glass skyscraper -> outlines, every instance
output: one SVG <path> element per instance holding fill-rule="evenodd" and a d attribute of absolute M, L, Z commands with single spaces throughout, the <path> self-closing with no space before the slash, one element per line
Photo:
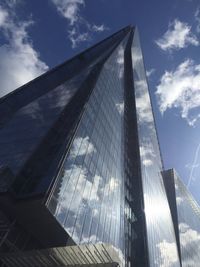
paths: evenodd
<path fill-rule="evenodd" d="M 128 26 L 68 61 L 0 99 L 0 201 L 1 205 L 0 222 L 0 248 L 2 261 L 5 266 L 34 266 L 35 262 L 40 266 L 62 266 L 88 264 L 109 264 L 114 267 L 117 262 L 120 266 L 181 267 L 180 245 L 177 241 L 177 229 L 174 224 L 174 218 L 170 208 L 162 175 L 163 168 L 145 72 L 138 32 L 134 27 Z"/>

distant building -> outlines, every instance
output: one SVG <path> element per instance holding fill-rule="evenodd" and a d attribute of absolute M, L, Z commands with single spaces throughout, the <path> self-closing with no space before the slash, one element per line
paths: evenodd
<path fill-rule="evenodd" d="M 161 173 L 163 169 L 145 73 L 142 54 L 137 30 L 133 27 L 128 26 L 89 49 L 0 99 L 0 202 L 1 206 L 0 221 L 0 247 L 2 264 L 9 267 L 89 265 L 110 266 L 152 266 L 172 267 L 180 266 L 180 247 L 178 242 L 177 229 L 174 225 L 174 216 L 171 212 Z"/>
<path fill-rule="evenodd" d="M 178 176 L 174 169 L 169 170 L 165 171 L 164 170 L 163 175 L 167 193 L 170 206 L 174 223 L 179 251 L 182 264 L 183 267 L 194 266 L 200 266 L 200 213 L 200 209 L 198 205 L 193 198 L 183 183 Z"/>

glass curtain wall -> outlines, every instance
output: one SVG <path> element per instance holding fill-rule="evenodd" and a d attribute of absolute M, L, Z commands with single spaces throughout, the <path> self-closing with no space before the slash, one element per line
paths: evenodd
<path fill-rule="evenodd" d="M 199 254 L 200 248 L 200 208 L 176 173 L 174 171 L 175 188 L 176 194 L 176 200 L 178 219 L 179 234 L 181 251 L 181 258 L 183 267 L 194 267 L 199 266 L 200 260 L 200 252 Z"/>
<path fill-rule="evenodd" d="M 94 70 L 97 65 L 104 61 L 126 34 L 130 28 L 127 27 L 101 42 L 98 45 L 87 50 L 81 54 L 50 71 L 27 84 L 0 99 L 0 167 L 11 173 L 9 181 L 6 186 L 8 190 L 13 181 L 15 181 L 12 190 L 20 196 L 43 193 L 47 190 L 51 182 L 55 175 L 52 168 L 56 171 L 61 157 L 60 152 L 64 146 L 66 147 L 67 138 L 70 139 L 70 132 L 78 120 L 79 115 L 82 111 L 82 105 L 77 107 L 79 100 L 72 106 L 73 100 L 83 91 L 82 87 L 89 75 L 94 79 Z M 57 122 L 62 121 L 66 117 L 66 121 L 57 127 Z M 60 138 L 63 131 L 66 131 L 64 138 Z M 71 118 L 67 117 L 70 112 L 72 113 Z M 65 127 L 69 120 L 69 125 Z M 5 192 L 5 185 L 3 189 Z"/>
<path fill-rule="evenodd" d="M 85 110 L 80 122 L 69 150 L 48 203 L 49 209 L 77 244 L 102 242 L 112 244 L 119 252 L 122 258 L 124 250 L 124 191 L 123 156 L 124 142 L 123 138 L 124 130 L 124 97 L 123 76 L 124 50 L 127 40 L 127 36 L 114 51 L 107 60 L 104 65 L 89 100 L 85 105 Z"/>
<path fill-rule="evenodd" d="M 132 46 L 132 54 L 133 72 L 137 118 L 141 165 L 141 169 L 144 203 L 146 222 L 148 246 L 149 258 L 149 263 L 151 267 L 156 266 L 180 266 L 179 261 L 175 236 L 172 220 L 166 194 L 161 174 L 162 167 L 162 163 L 160 155 L 159 147 L 150 100 L 146 78 L 139 38 L 137 30 L 136 29 L 134 36 Z"/>

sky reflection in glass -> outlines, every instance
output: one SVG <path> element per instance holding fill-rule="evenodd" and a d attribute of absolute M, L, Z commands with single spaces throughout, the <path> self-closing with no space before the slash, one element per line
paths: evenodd
<path fill-rule="evenodd" d="M 136 29 L 134 36 L 132 47 L 132 53 L 133 71 L 136 105 L 137 113 L 138 131 L 140 151 L 142 180 L 144 196 L 145 215 L 146 219 L 147 235 L 149 254 L 149 258 L 150 266 L 169 266 L 171 267 L 180 266 L 178 256 L 174 231 L 169 207 L 161 175 L 162 165 L 157 137 L 148 89 L 143 62 L 138 33 Z"/>
<path fill-rule="evenodd" d="M 113 244 L 119 251 L 122 256 L 124 249 L 124 221 L 123 170 L 123 132 L 124 128 L 123 123 L 124 94 L 123 89 L 123 56 L 126 39 L 118 46 L 105 63 L 88 102 L 85 106 L 85 110 L 79 125 L 69 152 L 65 160 L 64 165 L 49 203 L 49 208 L 60 223 L 72 237 L 76 243 L 88 243 L 101 242 Z M 56 209 L 51 209 L 51 202 L 57 202 Z"/>

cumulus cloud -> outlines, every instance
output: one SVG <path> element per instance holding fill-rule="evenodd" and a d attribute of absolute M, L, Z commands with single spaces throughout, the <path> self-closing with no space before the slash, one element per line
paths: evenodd
<path fill-rule="evenodd" d="M 89 141 L 89 137 L 87 136 L 85 137 L 76 137 L 74 140 L 71 151 L 70 152 L 70 157 L 73 158 L 77 156 L 83 156 L 87 154 L 85 153 L 89 154 L 93 152 L 96 152 L 96 150 L 93 144 Z"/>
<path fill-rule="evenodd" d="M 162 261 L 162 263 L 159 262 L 160 265 L 158 266 L 163 267 L 168 266 L 170 267 L 175 266 L 173 267 L 177 266 L 178 262 L 179 262 L 177 250 L 176 243 L 172 242 L 168 242 L 165 240 L 164 240 L 158 244 L 157 245 L 158 249 L 159 248 Z"/>
<path fill-rule="evenodd" d="M 109 181 L 109 183 L 110 193 L 115 191 L 119 186 L 120 183 L 118 179 L 113 177 L 111 177 Z"/>
<path fill-rule="evenodd" d="M 178 206 L 184 201 L 182 197 L 177 196 L 176 198 L 176 202 Z"/>
<path fill-rule="evenodd" d="M 183 222 L 179 224 L 180 239 L 182 255 L 182 262 L 184 266 L 193 266 L 194 264 L 194 262 L 198 263 L 200 259 L 199 255 L 200 247 L 200 234 L 197 230 L 193 229 L 187 224 Z"/>
<path fill-rule="evenodd" d="M 68 37 L 72 44 L 72 48 L 76 48 L 79 44 L 86 41 L 90 41 L 92 39 L 91 35 L 95 32 L 102 32 L 109 29 L 103 24 L 99 25 L 89 23 L 80 13 L 81 8 L 85 6 L 85 0 L 51 0 L 52 2 L 56 7 L 58 11 L 69 23 Z"/>
<path fill-rule="evenodd" d="M 179 109 L 181 114 L 182 118 L 186 119 L 189 125 L 194 126 L 197 121 L 200 117 L 200 66 L 199 64 L 195 64 L 193 60 L 187 59 L 179 65 L 176 69 L 171 71 L 167 71 L 163 74 L 157 87 L 156 93 L 158 100 L 159 106 L 161 113 L 164 113 L 166 110 L 174 107 Z"/>
<path fill-rule="evenodd" d="M 79 198 L 74 199 L 72 203 L 69 202 L 71 201 L 70 196 L 72 199 L 73 193 L 76 189 L 77 194 L 80 194 L 82 191 L 84 184 L 86 180 L 87 175 L 87 171 L 86 169 L 74 164 L 72 164 L 69 169 L 65 170 L 64 169 L 64 173 L 62 183 L 62 187 L 60 188 L 59 197 L 59 201 L 61 205 L 65 208 L 71 209 L 73 212 L 73 208 L 75 208 L 78 204 L 79 206 Z M 59 210 L 58 213 L 62 211 L 60 210 Z M 72 181 L 71 177 L 70 179 L 71 176 L 73 179 Z M 73 181 L 74 179 L 74 183 Z"/>
<path fill-rule="evenodd" d="M 179 226 L 180 235 L 181 245 L 183 249 L 183 250 L 190 251 L 192 246 L 194 250 L 194 247 L 198 248 L 197 249 L 198 252 L 200 248 L 200 234 L 195 230 L 191 228 L 190 227 L 188 224 L 184 223 L 180 223 Z M 195 242 L 195 247 L 194 245 Z"/>
<path fill-rule="evenodd" d="M 121 44 L 118 50 L 117 61 L 117 62 L 119 65 L 123 65 L 124 63 L 124 48 Z"/>
<path fill-rule="evenodd" d="M 132 56 L 132 60 L 133 70 L 137 72 L 138 79 L 136 80 L 134 84 L 136 93 L 136 100 L 137 116 L 138 114 L 140 124 L 152 122 L 153 120 L 152 112 L 151 110 L 151 106 L 148 88 L 146 78 L 142 70 L 144 68 L 140 67 L 143 66 L 143 60 L 142 53 L 139 47 L 134 47 L 131 52 Z"/>
<path fill-rule="evenodd" d="M 136 82 L 135 83 L 135 87 L 137 88 L 137 92 L 140 93 L 136 95 L 136 105 L 139 119 L 140 123 L 149 123 L 153 122 L 153 117 L 152 113 L 150 100 L 147 85 L 146 80 L 141 80 Z"/>
<path fill-rule="evenodd" d="M 118 50 L 117 58 L 117 62 L 119 69 L 119 78 L 122 79 L 124 74 L 124 47 L 121 45 Z"/>
<path fill-rule="evenodd" d="M 48 66 L 40 60 L 39 53 L 35 50 L 31 41 L 28 34 L 28 28 L 34 23 L 31 20 L 27 21 L 16 21 L 9 8 L 4 8 L 0 5 L 0 30 L 3 33 L 7 43 L 0 47 L 0 76 L 1 82 L 0 97 L 12 91 L 18 87 L 22 85 L 36 77 L 47 70 Z"/>
<path fill-rule="evenodd" d="M 152 146 L 150 142 L 149 144 L 145 146 L 145 145 L 140 146 L 140 154 L 142 161 L 142 162 L 145 166 L 149 166 L 153 165 L 153 161 L 156 156 Z"/>
<path fill-rule="evenodd" d="M 82 195 L 82 193 L 85 200 L 90 201 L 89 206 L 91 206 L 93 201 L 98 200 L 97 191 L 99 187 L 99 184 L 102 178 L 98 175 L 94 176 L 93 182 L 87 179 L 88 173 L 87 169 L 81 165 L 73 163 L 69 165 L 67 161 L 67 168 L 63 170 L 61 178 L 62 185 L 59 194 L 59 200 L 62 206 L 73 211 L 79 206 L 81 199 L 78 197 L 69 205 L 70 194 L 71 194 L 76 190 L 78 196 Z M 70 151 L 69 158 L 71 160 L 77 157 L 81 157 L 96 151 L 93 145 L 89 140 L 88 136 L 84 137 L 77 137 L 74 139 L 73 144 Z M 91 188 L 92 186 L 92 191 L 90 195 L 85 192 L 84 194 L 84 188 Z M 62 209 L 57 211 L 58 214 L 62 212 Z"/>
<path fill-rule="evenodd" d="M 120 182 L 116 178 L 112 177 L 104 184 L 103 177 L 96 174 L 94 176 L 91 180 L 88 180 L 88 170 L 81 165 L 71 164 L 68 169 L 64 170 L 62 174 L 62 179 L 59 193 L 58 194 L 58 198 L 60 205 L 57 206 L 56 212 L 56 216 L 62 225 L 65 217 L 67 216 L 67 218 L 68 221 L 66 230 L 72 235 L 75 240 L 78 235 L 74 234 L 73 231 L 78 231 L 83 224 L 79 225 L 79 218 L 76 222 L 76 227 L 71 228 L 70 220 L 74 218 L 71 217 L 78 215 L 76 213 L 80 208 L 80 214 L 82 211 L 84 216 L 86 210 L 92 211 L 92 217 L 94 221 L 100 217 L 98 216 L 103 216 L 102 209 L 107 211 L 107 215 L 111 220 L 115 220 L 119 219 L 117 211 L 119 207 L 111 202 L 109 208 L 107 205 L 108 201 L 111 201 L 110 195 L 112 194 L 113 198 L 120 195 Z M 84 232 L 82 238 L 82 244 L 86 241 L 91 241 L 91 236 L 87 235 L 87 232 Z M 74 192 L 76 192 L 76 196 L 74 198 Z M 100 242 L 103 237 L 100 237 Z M 66 215 L 70 213 L 69 217 Z"/>
<path fill-rule="evenodd" d="M 156 43 L 162 50 L 167 51 L 175 50 L 187 47 L 189 45 L 199 46 L 199 42 L 197 38 L 191 31 L 191 26 L 186 23 L 182 22 L 177 19 L 175 19 L 174 22 L 170 23 L 168 29 L 161 38 L 155 41 Z"/>
<path fill-rule="evenodd" d="M 139 65 L 137 64 L 142 64 L 142 62 L 143 60 L 141 51 L 139 47 L 134 47 L 134 49 L 133 47 L 131 51 L 132 55 L 132 60 L 133 68 L 135 68 Z"/>
<path fill-rule="evenodd" d="M 59 13 L 69 21 L 70 25 L 74 25 L 79 19 L 79 11 L 81 6 L 86 4 L 85 3 L 84 0 L 52 0 L 52 1 L 56 6 L 57 9 Z"/>

